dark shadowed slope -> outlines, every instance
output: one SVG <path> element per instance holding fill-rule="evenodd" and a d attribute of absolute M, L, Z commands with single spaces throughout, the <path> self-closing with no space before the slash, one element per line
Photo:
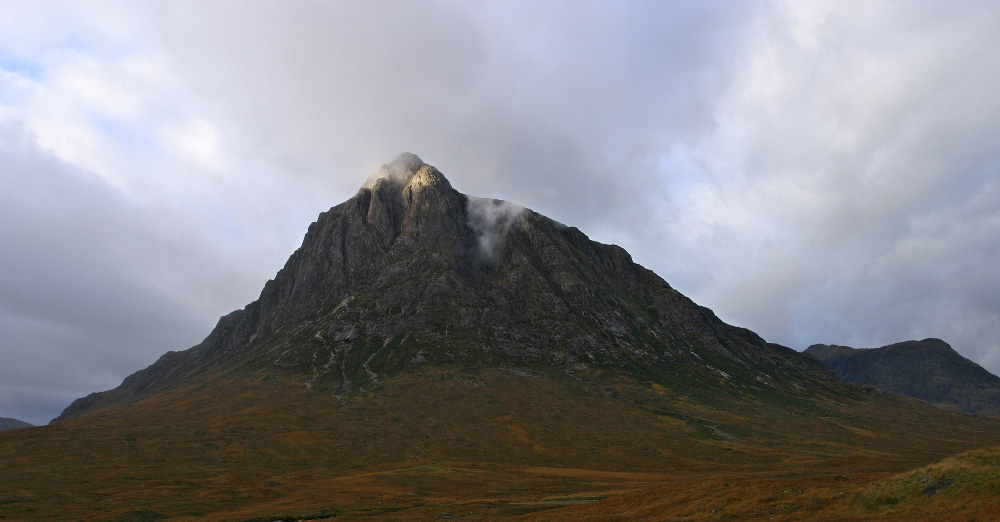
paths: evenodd
<path fill-rule="evenodd" d="M 941 408 L 983 415 L 1000 416 L 1000 379 L 977 364 L 963 357 L 942 340 L 933 338 L 920 341 L 909 341 L 872 349 L 856 349 L 843 346 L 813 345 L 804 352 L 813 356 L 836 373 L 844 381 L 875 386 L 891 392 L 926 401 Z"/>
<path fill-rule="evenodd" d="M 33 425 L 29 423 L 12 418 L 0 417 L 0 430 L 15 429 L 19 428 L 32 427 Z"/>

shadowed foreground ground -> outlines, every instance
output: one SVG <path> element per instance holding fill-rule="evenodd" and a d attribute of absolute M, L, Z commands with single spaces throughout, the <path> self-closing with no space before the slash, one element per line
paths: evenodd
<path fill-rule="evenodd" d="M 594 375 L 585 383 L 533 369 L 496 369 L 473 372 L 445 366 L 425 369 L 381 382 L 378 388 L 340 399 L 331 394 L 306 391 L 300 383 L 275 377 L 249 381 L 218 379 L 53 425 L 0 433 L 0 516 L 10 520 L 190 520 L 231 521 L 307 519 L 384 520 L 810 520 L 989 520 L 997 515 L 997 450 L 982 451 L 939 463 L 937 467 L 895 476 L 969 449 L 1000 444 L 1000 421 L 948 413 L 916 401 L 853 390 L 792 400 L 785 396 L 716 394 L 694 397 L 610 373 Z M 944 486 L 929 496 L 922 490 L 939 483 Z"/>

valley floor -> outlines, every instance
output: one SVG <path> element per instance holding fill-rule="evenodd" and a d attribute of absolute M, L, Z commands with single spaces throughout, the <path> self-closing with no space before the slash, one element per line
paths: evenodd
<path fill-rule="evenodd" d="M 225 522 L 312 520 L 484 521 L 501 519 L 550 521 L 891 520 L 983 521 L 1000 519 L 1000 451 L 985 448 L 1000 446 L 1000 421 L 943 412 L 925 404 L 893 396 L 834 390 L 807 397 L 726 394 L 724 388 L 701 396 L 609 375 L 595 375 L 587 385 L 534 369 L 464 373 L 453 367 L 398 377 L 381 389 L 341 399 L 327 392 L 304 389 L 300 381 L 268 378 L 255 381 L 218 379 L 52 425 L 0 432 L 0 519 L 135 522 L 163 520 Z"/>
<path fill-rule="evenodd" d="M 904 475 L 881 472 L 859 472 L 854 468 L 806 469 L 734 474 L 721 473 L 665 474 L 610 472 L 576 469 L 536 468 L 508 469 L 471 465 L 436 463 L 341 477 L 287 477 L 288 484 L 296 484 L 295 491 L 285 493 L 277 500 L 219 516 L 180 517 L 176 520 L 274 521 L 281 520 L 389 521 L 492 520 L 571 521 L 710 521 L 714 520 L 835 521 L 989 521 L 1000 516 L 997 491 L 982 490 L 982 479 L 995 480 L 995 476 L 956 473 L 956 468 L 914 475 L 913 484 L 885 493 L 886 485 Z M 155 512 L 126 514 L 121 520 L 155 519 Z M 947 486 L 930 494 L 929 488 L 947 482 Z M 973 453 L 991 452 L 994 460 L 1000 453 L 993 449 Z"/>

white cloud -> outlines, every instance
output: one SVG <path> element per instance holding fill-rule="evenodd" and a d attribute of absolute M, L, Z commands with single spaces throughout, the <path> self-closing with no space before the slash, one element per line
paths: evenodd
<path fill-rule="evenodd" d="M 480 198 L 469 195 L 467 202 L 468 224 L 477 233 L 477 242 L 480 254 L 486 262 L 493 264 L 496 260 L 496 247 L 498 243 L 508 232 L 514 222 L 526 209 L 520 206 L 505 201 Z"/>
<path fill-rule="evenodd" d="M 189 162 L 197 168 L 212 172 L 221 172 L 226 170 L 229 163 L 222 146 L 220 133 L 212 123 L 203 118 L 195 118 L 178 126 L 166 128 L 164 132 L 164 140 L 175 156 Z"/>

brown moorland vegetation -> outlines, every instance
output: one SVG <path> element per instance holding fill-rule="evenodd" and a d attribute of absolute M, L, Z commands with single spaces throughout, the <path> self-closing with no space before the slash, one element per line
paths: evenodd
<path fill-rule="evenodd" d="M 300 381 L 275 377 L 254 379 L 219 378 L 57 424 L 0 434 L 0 516 L 12 520 L 187 520 L 234 521 L 335 519 L 340 520 L 492 520 L 500 518 L 552 520 L 907 520 L 986 520 L 1000 499 L 994 479 L 998 450 L 986 450 L 927 464 L 972 448 L 1000 444 L 1000 421 L 944 412 L 920 402 L 855 388 L 794 399 L 764 394 L 726 394 L 722 383 L 694 397 L 612 371 L 595 370 L 580 382 L 539 368 L 499 368 L 476 371 L 448 365 L 422 368 L 386 380 L 373 390 L 339 398 L 330 393 L 305 390 Z M 923 493 L 924 487 L 952 480 L 932 497 Z"/>

